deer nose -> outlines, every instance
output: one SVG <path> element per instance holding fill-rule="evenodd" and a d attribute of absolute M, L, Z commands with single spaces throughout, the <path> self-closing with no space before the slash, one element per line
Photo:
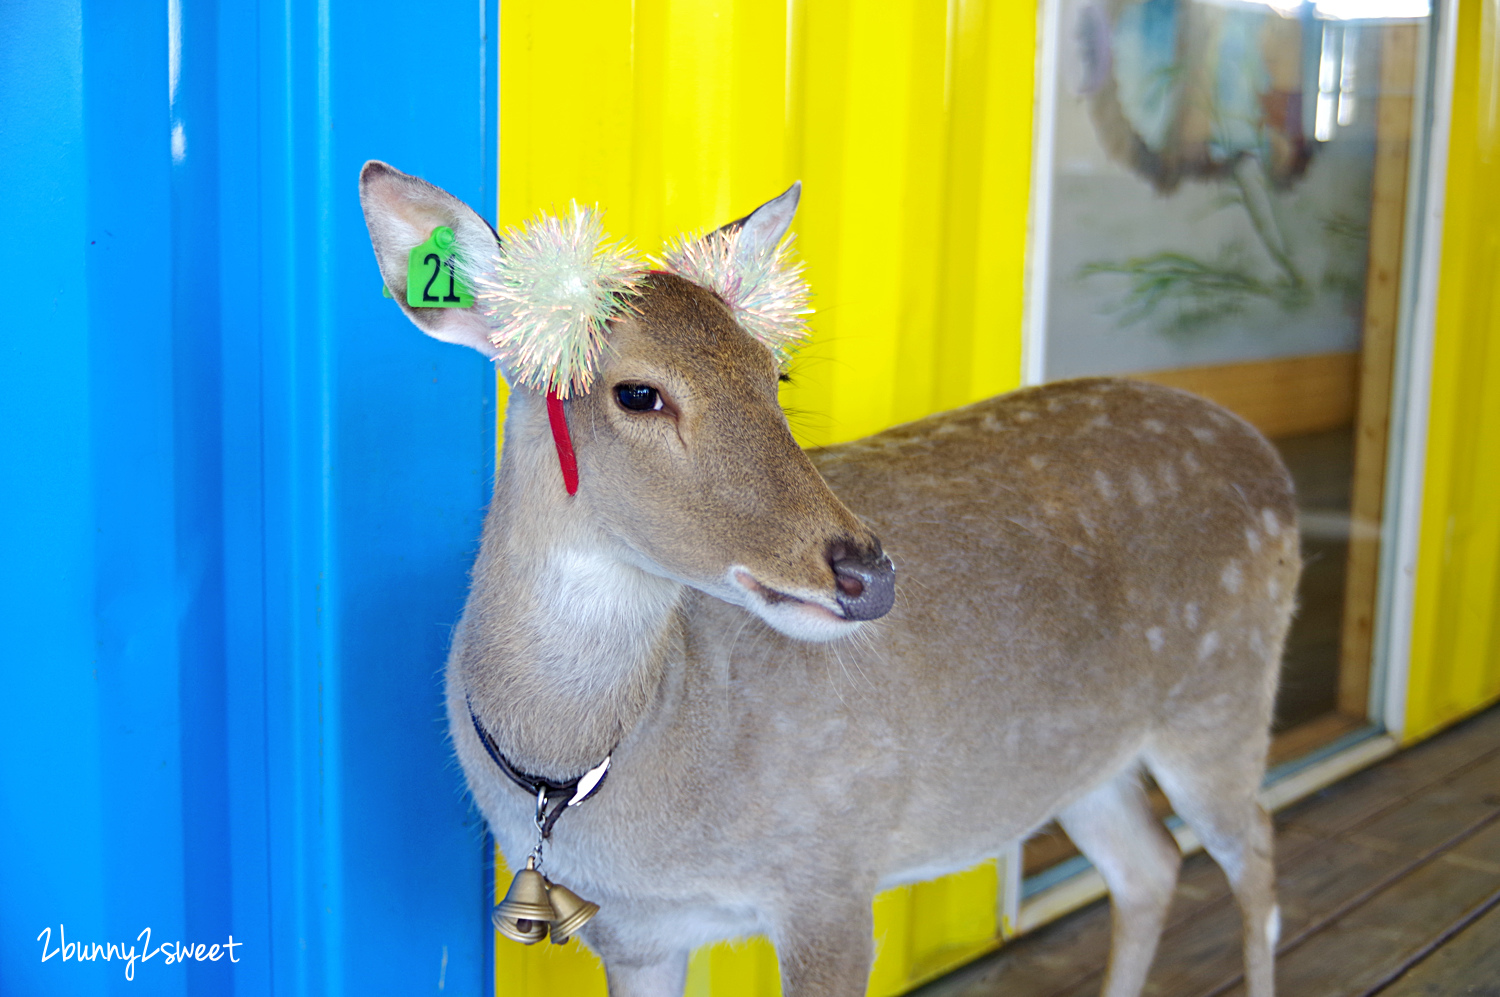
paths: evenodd
<path fill-rule="evenodd" d="M 836 583 L 836 600 L 847 619 L 860 621 L 876 619 L 888 613 L 894 603 L 895 568 L 888 556 L 880 555 L 874 558 L 844 557 L 831 561 Z"/>

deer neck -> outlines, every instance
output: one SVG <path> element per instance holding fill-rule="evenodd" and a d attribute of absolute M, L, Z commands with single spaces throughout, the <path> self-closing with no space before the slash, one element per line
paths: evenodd
<path fill-rule="evenodd" d="M 508 404 L 500 469 L 455 657 L 471 708 L 513 766 L 546 778 L 571 778 L 598 764 L 640 720 L 654 699 L 673 649 L 681 642 L 677 612 L 684 587 L 631 564 L 632 553 L 594 527 L 588 511 L 590 482 L 584 481 L 576 497 L 565 492 L 542 398 L 533 391 L 514 391 Z"/>

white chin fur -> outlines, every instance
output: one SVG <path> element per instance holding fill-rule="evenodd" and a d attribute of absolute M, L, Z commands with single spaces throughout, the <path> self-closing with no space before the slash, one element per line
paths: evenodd
<path fill-rule="evenodd" d="M 733 601 L 754 613 L 772 627 L 788 637 L 809 642 L 829 642 L 851 634 L 861 626 L 861 622 L 846 619 L 834 608 L 825 604 L 825 598 L 797 593 L 773 593 L 757 582 L 752 574 L 742 567 L 734 566 L 728 573 L 728 587 L 739 596 Z"/>

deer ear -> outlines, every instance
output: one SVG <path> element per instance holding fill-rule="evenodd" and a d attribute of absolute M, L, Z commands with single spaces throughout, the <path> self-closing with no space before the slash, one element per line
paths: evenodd
<path fill-rule="evenodd" d="M 499 353 L 489 340 L 489 327 L 476 304 L 461 308 L 411 308 L 407 303 L 407 275 L 410 250 L 427 240 L 435 228 L 446 226 L 453 230 L 459 258 L 472 261 L 486 260 L 498 253 L 498 239 L 494 230 L 471 208 L 442 189 L 376 160 L 367 162 L 360 173 L 360 201 L 382 277 L 394 300 L 418 328 L 436 339 L 472 347 L 492 359 Z"/>
<path fill-rule="evenodd" d="M 801 183 L 797 180 L 781 195 L 767 202 L 745 217 L 722 226 L 718 231 L 729 234 L 740 230 L 740 252 L 748 252 L 757 256 L 768 253 L 778 245 L 785 236 L 793 220 L 800 199 Z"/>
<path fill-rule="evenodd" d="M 790 256 L 790 240 L 784 241 L 800 200 L 801 184 L 796 182 L 786 191 L 749 214 L 701 238 L 688 238 L 670 242 L 664 248 L 660 266 L 715 293 L 728 308 L 741 327 L 768 348 L 783 367 L 800 342 L 808 336 L 809 292 L 802 274 L 803 266 Z"/>

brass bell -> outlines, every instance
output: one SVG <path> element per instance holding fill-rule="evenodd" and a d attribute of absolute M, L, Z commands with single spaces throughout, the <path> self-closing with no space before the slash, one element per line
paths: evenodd
<path fill-rule="evenodd" d="M 509 939 L 528 945 L 538 943 L 547 936 L 549 923 L 558 916 L 549 899 L 546 881 L 535 869 L 534 858 L 528 860 L 526 869 L 516 874 L 504 900 L 495 906 L 492 912 L 492 921 L 496 930 Z"/>
<path fill-rule="evenodd" d="M 550 896 L 550 902 L 557 915 L 550 922 L 551 938 L 554 944 L 563 944 L 601 909 L 597 904 L 584 900 L 565 887 L 548 881 L 547 885 Z"/>

